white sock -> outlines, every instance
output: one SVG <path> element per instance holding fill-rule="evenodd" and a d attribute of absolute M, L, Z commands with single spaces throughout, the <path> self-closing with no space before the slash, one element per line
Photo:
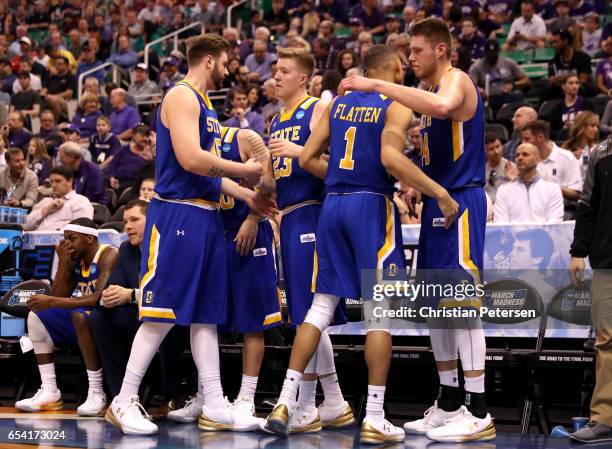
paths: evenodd
<path fill-rule="evenodd" d="M 485 375 L 484 373 L 479 376 L 475 377 L 468 377 L 464 376 L 464 385 L 466 392 L 479 393 L 485 393 Z"/>
<path fill-rule="evenodd" d="M 299 388 L 298 402 L 304 410 L 309 412 L 313 410 L 316 406 L 315 400 L 316 392 L 317 381 L 316 379 L 312 381 L 305 380 L 301 380 Z"/>
<path fill-rule="evenodd" d="M 254 377 L 243 374 L 242 377 L 241 387 L 237 398 L 243 398 L 247 399 L 251 402 L 254 402 L 254 399 L 258 381 L 258 377 L 256 376 Z"/>
<path fill-rule="evenodd" d="M 455 369 L 444 371 L 438 371 L 441 386 L 442 385 L 459 388 L 458 375 L 458 370 L 456 367 Z"/>
<path fill-rule="evenodd" d="M 41 378 L 42 386 L 43 390 L 50 392 L 55 392 L 58 390 L 56 382 L 55 367 L 53 362 L 48 364 L 38 365 L 39 370 Z"/>
<path fill-rule="evenodd" d="M 338 404 L 344 402 L 344 398 L 338 382 L 337 374 L 334 373 L 322 378 L 319 378 L 322 388 L 324 392 L 325 400 L 328 404 Z"/>
<path fill-rule="evenodd" d="M 286 403 L 295 402 L 302 375 L 303 374 L 294 370 L 288 369 L 286 375 L 280 395 L 277 403 Z"/>
<path fill-rule="evenodd" d="M 139 388 L 143 378 L 150 363 L 167 334 L 174 325 L 171 323 L 143 322 L 135 335 L 131 351 L 121 389 L 117 399 L 122 402 L 127 401 L 130 396 L 138 395 Z"/>
<path fill-rule="evenodd" d="M 379 421 L 384 419 L 384 412 L 383 408 L 384 404 L 384 396 L 386 387 L 382 386 L 368 385 L 368 394 L 366 406 L 366 418 L 370 419 L 374 421 Z"/>
<path fill-rule="evenodd" d="M 199 381 L 202 385 L 202 390 L 204 398 L 204 402 L 207 407 L 213 407 L 222 406 L 225 402 L 220 377 L 219 350 L 217 332 L 217 326 L 209 324 L 192 324 L 190 332 L 191 345 L 193 358 L 198 370 Z"/>
<path fill-rule="evenodd" d="M 102 386 L 103 379 L 102 368 L 97 371 L 93 371 L 87 370 L 88 381 L 89 385 L 89 392 L 103 392 L 103 384 Z"/>

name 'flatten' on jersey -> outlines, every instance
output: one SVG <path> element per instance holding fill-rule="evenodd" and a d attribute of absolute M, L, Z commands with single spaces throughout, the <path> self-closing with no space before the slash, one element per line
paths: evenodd
<path fill-rule="evenodd" d="M 351 92 L 344 96 L 337 98 L 330 112 L 330 158 L 328 172 L 325 181 L 328 192 L 343 193 L 362 191 L 391 195 L 393 191 L 393 178 L 389 176 L 381 161 L 381 137 L 385 124 L 387 109 L 393 101 L 383 95 L 375 93 Z"/>

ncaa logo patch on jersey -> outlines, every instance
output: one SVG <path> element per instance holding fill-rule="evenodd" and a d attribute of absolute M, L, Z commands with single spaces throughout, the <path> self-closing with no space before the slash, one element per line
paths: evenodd
<path fill-rule="evenodd" d="M 305 113 L 303 110 L 301 110 L 297 112 L 295 117 L 298 119 L 300 119 L 304 117 Z"/>
<path fill-rule="evenodd" d="M 259 257 L 267 255 L 267 248 L 263 247 L 261 248 L 255 248 L 253 251 L 253 256 L 255 257 Z"/>
<path fill-rule="evenodd" d="M 222 150 L 224 152 L 229 152 L 231 149 L 231 145 L 229 143 L 225 143 L 224 145 L 223 143 Z"/>

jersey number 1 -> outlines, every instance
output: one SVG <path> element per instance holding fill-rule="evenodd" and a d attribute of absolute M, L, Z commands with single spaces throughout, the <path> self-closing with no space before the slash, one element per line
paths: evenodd
<path fill-rule="evenodd" d="M 345 151 L 344 157 L 340 160 L 339 167 L 346 170 L 353 170 L 354 168 L 353 151 L 356 131 L 356 127 L 349 127 L 345 133 L 344 138 L 346 142 Z"/>

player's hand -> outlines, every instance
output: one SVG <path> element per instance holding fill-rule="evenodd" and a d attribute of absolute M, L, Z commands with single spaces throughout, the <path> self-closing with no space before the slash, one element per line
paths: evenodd
<path fill-rule="evenodd" d="M 276 202 L 270 195 L 260 193 L 249 190 L 247 198 L 245 200 L 250 209 L 257 213 L 266 216 L 264 217 L 272 218 L 279 213 Z"/>
<path fill-rule="evenodd" d="M 242 224 L 234 240 L 236 243 L 236 251 L 242 256 L 248 255 L 255 247 L 258 229 L 258 222 L 257 218 L 249 215 Z"/>
<path fill-rule="evenodd" d="M 571 281 L 573 285 L 579 288 L 582 288 L 584 284 L 584 277 L 585 263 L 584 258 L 572 257 L 569 266 L 569 272 Z"/>
<path fill-rule="evenodd" d="M 413 218 L 418 218 L 418 214 L 416 210 L 416 205 L 421 203 L 422 199 L 421 192 L 412 188 L 407 189 L 402 195 L 403 199 L 408 207 L 410 216 L 415 217 Z"/>
<path fill-rule="evenodd" d="M 262 164 L 255 159 L 251 158 L 244 163 L 246 170 L 246 172 L 243 177 L 245 184 L 249 186 L 253 186 L 257 185 L 260 181 L 263 174 L 263 168 Z"/>
<path fill-rule="evenodd" d="M 70 244 L 67 240 L 61 240 L 58 245 L 55 246 L 55 250 L 57 254 L 60 263 L 70 261 L 71 257 L 72 248 Z"/>
<path fill-rule="evenodd" d="M 106 288 L 102 293 L 102 301 L 104 306 L 108 308 L 112 308 L 129 303 L 132 298 L 132 294 L 133 290 L 117 285 L 113 284 Z"/>
<path fill-rule="evenodd" d="M 370 92 L 374 90 L 375 85 L 375 81 L 371 79 L 362 76 L 354 75 L 349 77 L 342 80 L 338 88 L 338 95 L 344 95 L 348 91 L 355 91 Z"/>
<path fill-rule="evenodd" d="M 459 205 L 456 201 L 455 202 L 447 191 L 445 196 L 438 200 L 438 205 L 441 211 L 445 218 L 445 229 L 449 229 L 457 217 L 459 209 Z"/>
<path fill-rule="evenodd" d="M 295 159 L 299 158 L 300 153 L 303 147 L 300 146 L 286 139 L 278 138 L 274 138 L 270 140 L 270 141 L 268 146 L 272 157 L 285 157 Z"/>
<path fill-rule="evenodd" d="M 54 298 L 50 296 L 41 294 L 42 295 L 34 295 L 27 300 L 26 305 L 31 311 L 36 312 L 41 311 L 54 306 Z"/>
<path fill-rule="evenodd" d="M 46 217 L 60 209 L 64 205 L 65 201 L 61 198 L 57 198 L 57 199 L 52 200 L 48 205 L 44 207 L 41 213 L 42 213 L 43 217 Z"/>

